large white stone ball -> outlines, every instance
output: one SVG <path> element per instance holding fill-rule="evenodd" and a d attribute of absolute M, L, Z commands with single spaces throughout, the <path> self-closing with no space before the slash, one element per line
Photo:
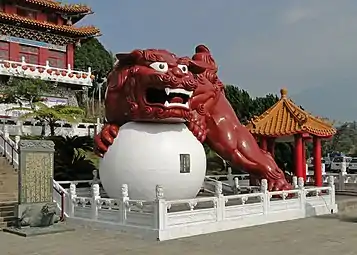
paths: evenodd
<path fill-rule="evenodd" d="M 131 199 L 146 200 L 154 200 L 156 196 L 156 185 L 162 185 L 164 193 L 164 198 L 168 200 L 179 199 L 187 199 L 194 198 L 197 194 L 202 186 L 206 171 L 206 157 L 204 149 L 202 145 L 192 134 L 187 128 L 185 124 L 179 123 L 172 124 L 154 123 L 144 123 L 130 122 L 120 127 L 119 134 L 100 163 L 99 171 L 102 184 L 109 197 L 114 198 L 121 198 L 121 184 L 127 184 L 129 189 L 129 196 Z M 186 163 L 186 169 L 181 168 L 184 160 Z"/>

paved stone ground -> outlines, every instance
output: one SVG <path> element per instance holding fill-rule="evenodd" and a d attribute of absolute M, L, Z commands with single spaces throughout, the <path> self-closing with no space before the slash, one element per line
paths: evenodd
<path fill-rule="evenodd" d="M 339 215 L 330 215 L 322 217 L 305 219 L 241 229 L 162 242 L 149 241 L 116 232 L 92 229 L 88 227 L 76 227 L 76 231 L 72 232 L 25 238 L 6 233 L 0 231 L 0 255 L 6 255 L 83 255 L 139 255 L 143 254 L 148 255 L 160 254 L 171 255 L 210 255 L 229 254 L 260 255 L 281 255 L 285 254 L 294 255 L 310 255 L 328 254 L 351 255 L 357 254 L 357 209 L 351 206 L 351 210 Z M 352 198 L 340 196 L 339 200 L 349 200 Z"/>
<path fill-rule="evenodd" d="M 238 254 L 261 255 L 278 255 L 282 254 L 299 255 L 337 254 L 341 255 L 356 254 L 357 246 L 357 215 L 352 219 L 329 217 L 311 218 L 286 222 L 217 233 L 163 242 L 155 242 L 132 237 L 128 235 L 109 231 L 97 230 L 83 227 L 79 227 L 73 232 L 26 238 L 0 232 L 0 254 L 5 255 L 69 255 L 73 254 L 84 255 L 119 255 L 164 254 L 171 255 L 178 254 L 201 255 Z"/>

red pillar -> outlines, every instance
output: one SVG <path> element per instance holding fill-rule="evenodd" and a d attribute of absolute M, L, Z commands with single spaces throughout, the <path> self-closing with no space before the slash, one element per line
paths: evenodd
<path fill-rule="evenodd" d="M 303 174 L 304 180 L 306 183 L 306 142 L 304 139 L 302 142 L 302 162 Z"/>
<path fill-rule="evenodd" d="M 268 148 L 267 139 L 266 137 L 261 137 L 260 140 L 260 145 L 261 149 L 265 150 L 266 152 Z"/>
<path fill-rule="evenodd" d="M 74 60 L 74 45 L 72 44 L 68 44 L 67 47 L 67 60 L 66 58 L 67 65 L 70 65 L 72 70 L 73 70 Z M 67 66 L 66 67 L 67 69 Z"/>
<path fill-rule="evenodd" d="M 18 43 L 10 42 L 9 47 L 9 57 L 11 61 L 17 61 L 17 62 L 21 61 L 19 56 L 20 52 L 20 45 Z"/>
<path fill-rule="evenodd" d="M 40 47 L 39 50 L 39 65 L 44 65 L 42 66 L 46 65 L 46 61 L 48 60 L 49 50 L 46 48 L 44 48 Z"/>
<path fill-rule="evenodd" d="M 313 139 L 313 148 L 314 172 L 315 182 L 315 186 L 321 187 L 322 185 L 322 172 L 321 153 L 321 141 L 319 137 L 314 136 Z"/>
<path fill-rule="evenodd" d="M 302 153 L 303 143 L 302 136 L 299 134 L 294 136 L 295 147 L 294 148 L 295 174 L 298 178 L 301 177 L 303 177 L 303 169 L 302 165 L 303 161 L 302 159 L 303 157 Z"/>
<path fill-rule="evenodd" d="M 275 138 L 271 138 L 270 140 L 269 138 L 268 146 L 268 150 L 272 156 L 273 158 L 275 155 Z"/>

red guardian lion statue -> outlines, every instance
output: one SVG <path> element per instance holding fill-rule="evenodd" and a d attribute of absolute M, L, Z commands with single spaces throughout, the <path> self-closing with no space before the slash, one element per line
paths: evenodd
<path fill-rule="evenodd" d="M 201 142 L 205 142 L 218 154 L 233 165 L 241 167 L 251 174 L 262 179 L 268 179 L 268 190 L 286 190 L 291 189 L 291 185 L 286 181 L 283 171 L 278 167 L 271 155 L 260 148 L 255 139 L 245 126 L 241 124 L 224 93 L 224 87 L 217 75 L 218 68 L 208 48 L 200 44 L 196 49 L 193 58 L 179 57 L 169 51 L 156 49 L 136 50 L 128 54 L 117 54 L 118 61 L 109 75 L 107 80 L 108 84 L 105 101 L 105 111 L 106 123 L 99 134 L 95 136 L 96 152 L 98 156 L 103 156 L 118 134 L 120 126 L 126 123 L 135 121 L 168 122 L 185 122 L 195 137 Z"/>

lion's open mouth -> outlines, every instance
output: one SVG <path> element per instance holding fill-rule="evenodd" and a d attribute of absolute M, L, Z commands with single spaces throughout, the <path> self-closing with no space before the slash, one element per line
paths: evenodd
<path fill-rule="evenodd" d="M 152 104 L 161 104 L 165 106 L 166 107 L 180 107 L 189 108 L 188 102 L 190 97 L 192 96 L 193 91 L 188 91 L 184 89 L 178 88 L 175 89 L 171 88 L 158 89 L 156 88 L 148 88 L 146 92 L 146 99 L 147 103 Z"/>

